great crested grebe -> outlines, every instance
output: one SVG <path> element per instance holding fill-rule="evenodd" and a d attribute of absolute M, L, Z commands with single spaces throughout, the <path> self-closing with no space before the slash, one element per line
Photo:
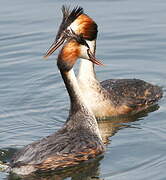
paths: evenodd
<path fill-rule="evenodd" d="M 82 95 L 85 97 L 86 103 L 91 109 L 96 117 L 102 118 L 111 116 L 115 116 L 129 114 L 134 114 L 139 112 L 149 107 L 158 101 L 162 97 L 163 93 L 161 88 L 159 87 L 138 79 L 111 79 L 100 82 L 96 79 L 96 77 L 93 63 L 89 61 L 86 61 L 82 59 L 81 62 L 78 76 L 78 80 L 79 86 L 82 92 Z M 79 7 L 74 8 L 71 12 L 67 7 L 63 6 L 62 8 L 63 16 L 63 20 L 60 26 L 58 33 L 56 37 L 56 41 L 54 44 L 56 48 L 52 48 L 47 52 L 46 56 L 51 55 L 55 50 L 58 47 L 64 42 L 65 38 L 62 32 L 66 29 L 74 31 L 77 35 L 81 34 L 86 40 L 90 48 L 92 53 L 95 53 L 96 48 L 97 28 L 97 24 L 90 17 L 83 13 L 83 8 Z"/>
<path fill-rule="evenodd" d="M 81 162 L 94 158 L 103 153 L 105 149 L 104 147 L 95 117 L 91 111 L 86 105 L 80 91 L 73 69 L 73 67 L 79 57 L 82 57 L 90 60 L 97 64 L 102 64 L 96 60 L 92 53 L 90 51 L 88 46 L 86 42 L 82 37 L 76 36 L 70 37 L 68 33 L 67 41 L 60 52 L 57 61 L 57 65 L 60 71 L 66 87 L 70 97 L 70 110 L 69 115 L 66 122 L 62 128 L 55 133 L 38 141 L 33 143 L 26 146 L 21 150 L 15 154 L 10 164 L 10 171 L 20 175 L 28 175 L 32 173 L 52 171 L 68 167 L 77 165 Z M 82 49 L 86 49 L 86 51 L 82 51 Z M 84 46 L 87 48 L 82 48 Z"/>

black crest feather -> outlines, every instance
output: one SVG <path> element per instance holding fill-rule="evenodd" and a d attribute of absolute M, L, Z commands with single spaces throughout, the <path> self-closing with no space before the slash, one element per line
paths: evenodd
<path fill-rule="evenodd" d="M 63 19 L 58 32 L 56 39 L 58 39 L 62 31 L 64 31 L 76 18 L 77 20 L 77 17 L 84 13 L 83 8 L 79 6 L 77 6 L 72 10 L 69 9 L 71 8 L 63 5 L 62 7 Z"/>

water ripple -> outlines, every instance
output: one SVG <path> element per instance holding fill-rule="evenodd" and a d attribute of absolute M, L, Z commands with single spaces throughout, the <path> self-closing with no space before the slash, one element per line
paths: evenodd
<path fill-rule="evenodd" d="M 76 4 L 85 7 L 85 12 L 95 19 L 98 24 L 97 57 L 103 60 L 105 67 L 96 67 L 97 75 L 98 79 L 103 80 L 111 78 L 138 78 L 163 87 L 164 93 L 163 99 L 159 102 L 159 106 L 150 112 L 146 112 L 140 116 L 123 119 L 112 119 L 108 121 L 104 121 L 99 124 L 100 127 L 107 144 L 107 150 L 101 162 L 97 171 L 92 174 L 97 178 L 116 180 L 136 179 L 140 180 L 148 179 L 163 180 L 166 175 L 165 170 L 166 164 L 165 151 L 166 147 L 165 143 L 166 131 L 165 119 L 166 115 L 166 63 L 165 59 L 166 55 L 166 39 L 165 22 L 166 2 L 162 0 L 134 1 L 130 0 L 78 1 L 69 0 L 72 8 Z M 13 1 L 6 0 L 1 3 L 0 12 L 1 17 L 0 22 L 0 86 L 0 160 L 5 159 L 10 159 L 11 155 L 19 148 L 54 132 L 62 127 L 68 115 L 69 107 L 69 98 L 56 65 L 57 52 L 46 61 L 43 60 L 43 55 L 54 40 L 62 16 L 60 8 L 67 1 L 50 1 L 46 0 L 28 1 L 21 1 L 17 0 Z M 81 176 L 87 179 L 93 179 L 83 171 Z M 1 172 L 0 179 L 8 179 L 7 174 Z"/>

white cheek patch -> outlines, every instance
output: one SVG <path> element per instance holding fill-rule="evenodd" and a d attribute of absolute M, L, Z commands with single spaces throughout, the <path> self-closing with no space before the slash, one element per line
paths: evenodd
<path fill-rule="evenodd" d="M 89 59 L 88 53 L 87 52 L 88 48 L 86 46 L 82 45 L 81 48 L 81 58 L 85 59 Z M 90 41 L 86 40 L 86 41 L 89 46 L 91 52 L 94 53 L 95 47 L 95 41 Z"/>
<path fill-rule="evenodd" d="M 88 53 L 87 52 L 88 48 L 86 46 L 82 45 L 81 47 L 81 51 L 80 54 L 81 58 L 85 59 L 89 59 Z"/>
<path fill-rule="evenodd" d="M 87 40 L 86 41 L 89 46 L 92 53 L 94 53 L 96 45 L 96 41 L 95 40 L 91 41 Z"/>
<path fill-rule="evenodd" d="M 88 53 L 87 52 L 88 48 L 85 46 L 81 46 L 81 58 L 88 59 L 89 59 Z M 90 41 L 86 40 L 86 41 L 89 46 L 91 52 L 94 53 L 95 49 L 96 42 L 94 41 Z"/>
<path fill-rule="evenodd" d="M 78 29 L 79 25 L 75 22 L 72 22 L 74 23 L 70 23 L 72 24 L 66 28 L 69 30 L 72 29 L 75 33 Z"/>

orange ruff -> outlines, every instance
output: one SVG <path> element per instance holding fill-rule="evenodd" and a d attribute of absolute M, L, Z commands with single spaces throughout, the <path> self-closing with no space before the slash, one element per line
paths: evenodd
<path fill-rule="evenodd" d="M 83 36 L 86 40 L 87 39 L 91 38 L 92 34 L 96 33 L 96 26 L 97 26 L 95 22 L 88 16 L 84 14 L 81 14 L 74 22 L 78 28 L 75 30 L 76 34 L 83 34 Z"/>
<path fill-rule="evenodd" d="M 75 41 L 70 41 L 69 43 L 65 45 L 65 46 L 62 50 L 61 55 L 60 53 L 60 58 L 64 60 L 62 61 L 64 61 L 70 64 L 75 64 L 75 62 L 77 59 L 80 53 L 79 44 Z"/>

